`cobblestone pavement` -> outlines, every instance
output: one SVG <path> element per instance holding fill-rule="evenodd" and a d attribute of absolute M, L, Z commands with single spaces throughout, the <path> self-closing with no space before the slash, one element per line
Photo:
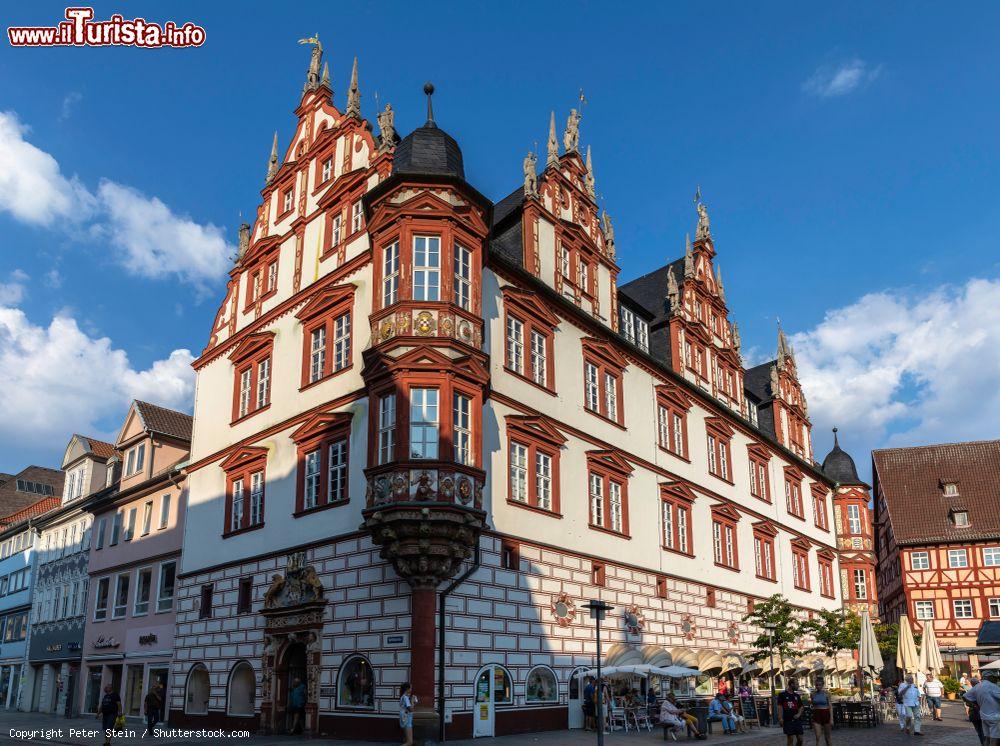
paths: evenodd
<path fill-rule="evenodd" d="M 959 703 L 945 702 L 943 723 L 924 721 L 924 737 L 905 736 L 896 723 L 888 723 L 874 729 L 838 729 L 833 731 L 833 744 L 845 746 L 902 746 L 907 743 L 923 746 L 977 746 L 978 740 Z M 96 720 L 89 718 L 68 719 L 37 713 L 17 713 L 0 710 L 0 742 L 40 746 L 44 744 L 62 744 L 66 746 L 100 746 L 103 740 Z M 579 731 L 560 731 L 487 739 L 448 741 L 455 746 L 577 746 L 596 743 L 596 734 Z M 292 746 L 303 743 L 303 738 L 283 736 L 256 736 L 233 738 L 187 736 L 154 739 L 165 746 L 186 746 L 196 744 L 243 744 L 247 746 Z M 704 743 L 738 743 L 742 746 L 784 746 L 785 738 L 777 729 L 755 729 L 747 734 L 728 736 L 717 733 Z M 661 731 L 610 735 L 605 738 L 607 746 L 622 746 L 663 744 Z M 371 742 L 351 741 L 317 738 L 308 741 L 336 746 L 379 746 Z M 152 741 L 139 739 L 143 727 L 135 725 L 135 736 L 114 740 L 114 746 L 131 746 Z M 814 737 L 808 733 L 804 740 L 804 746 L 816 746 Z M 676 743 L 683 744 L 687 740 L 682 738 Z"/>

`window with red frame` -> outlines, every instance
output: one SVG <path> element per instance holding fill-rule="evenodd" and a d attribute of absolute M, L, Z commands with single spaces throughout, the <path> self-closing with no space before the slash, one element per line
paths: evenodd
<path fill-rule="evenodd" d="M 769 478 L 768 471 L 769 458 L 763 448 L 752 444 L 749 448 L 749 473 L 750 491 L 753 496 L 766 502 L 770 502 Z"/>
<path fill-rule="evenodd" d="M 294 184 L 291 184 L 286 187 L 282 188 L 280 192 L 279 211 L 278 219 L 280 219 L 284 217 L 292 211 L 294 204 Z"/>
<path fill-rule="evenodd" d="M 226 495 L 224 536 L 262 526 L 264 521 L 267 449 L 260 447 L 242 447 L 221 462 L 220 467 L 226 474 Z"/>
<path fill-rule="evenodd" d="M 810 583 L 809 570 L 808 550 L 792 545 L 793 563 L 794 585 L 797 589 L 808 591 L 811 589 Z"/>
<path fill-rule="evenodd" d="M 584 339 L 584 404 L 586 410 L 619 424 L 623 424 L 623 403 L 622 394 L 625 360 L 605 343 Z"/>
<path fill-rule="evenodd" d="M 232 421 L 238 421 L 268 407 L 270 403 L 270 395 L 272 372 L 273 333 L 265 333 L 252 335 L 239 345 L 230 357 L 235 371 Z"/>
<path fill-rule="evenodd" d="M 826 497 L 825 491 L 821 491 L 817 489 L 817 485 L 813 485 L 812 492 L 812 500 L 815 525 L 822 530 L 828 531 L 828 517 Z"/>
<path fill-rule="evenodd" d="M 687 426 L 687 415 L 691 405 L 690 400 L 674 386 L 657 386 L 657 419 L 658 441 L 660 447 L 681 458 L 688 459 Z"/>
<path fill-rule="evenodd" d="M 603 587 L 605 584 L 606 573 L 604 563 L 592 562 L 591 571 L 591 583 L 596 586 Z"/>
<path fill-rule="evenodd" d="M 760 532 L 754 532 L 754 546 L 755 574 L 759 578 L 774 582 L 776 580 L 775 573 L 775 564 L 774 541 L 773 536 Z"/>
<path fill-rule="evenodd" d="M 554 331 L 559 319 L 529 293 L 505 287 L 504 295 L 506 340 L 505 345 L 505 367 L 510 371 L 550 391 L 554 390 L 554 358 L 553 343 Z"/>
<path fill-rule="evenodd" d="M 508 498 L 510 502 L 556 514 L 560 514 L 559 481 L 559 458 L 561 446 L 565 443 L 565 439 L 555 428 L 539 417 L 513 417 L 507 417 L 508 443 Z"/>
<path fill-rule="evenodd" d="M 718 418 L 706 419 L 708 460 L 709 472 L 725 481 L 732 482 L 731 441 L 733 431 Z"/>
<path fill-rule="evenodd" d="M 656 595 L 660 598 L 668 598 L 669 592 L 669 587 L 667 578 L 664 576 L 657 576 L 656 581 Z"/>
<path fill-rule="evenodd" d="M 691 524 L 691 499 L 664 490 L 661 494 L 662 535 L 662 544 L 664 549 L 689 555 L 693 555 Z"/>
<path fill-rule="evenodd" d="M 296 499 L 295 513 L 299 514 L 318 509 L 347 503 L 349 499 L 348 487 L 349 463 L 349 436 L 351 419 L 350 415 L 323 413 L 312 418 L 294 432 L 291 437 L 297 448 Z"/>
<path fill-rule="evenodd" d="M 303 327 L 303 349 L 301 379 L 301 387 L 312 385 L 352 366 L 352 324 L 353 286 L 342 285 L 326 288 L 315 295 L 296 315 Z"/>
<path fill-rule="evenodd" d="M 786 468 L 785 485 L 786 507 L 788 513 L 798 518 L 804 518 L 804 511 L 801 493 L 801 475 L 796 472 L 790 471 Z"/>
<path fill-rule="evenodd" d="M 712 522 L 713 540 L 713 553 L 715 564 L 729 569 L 738 570 L 737 517 L 735 513 L 725 509 L 713 510 Z"/>
<path fill-rule="evenodd" d="M 628 535 L 627 479 L 632 470 L 631 466 L 619 456 L 609 451 L 588 453 L 588 490 L 590 509 L 590 523 L 591 527 L 623 535 Z"/>
<path fill-rule="evenodd" d="M 820 592 L 822 596 L 829 598 L 835 598 L 833 579 L 833 570 L 832 559 L 823 557 L 820 557 L 818 561 L 820 576 Z"/>

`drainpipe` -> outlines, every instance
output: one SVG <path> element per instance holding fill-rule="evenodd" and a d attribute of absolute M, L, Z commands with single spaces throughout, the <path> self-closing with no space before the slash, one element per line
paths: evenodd
<path fill-rule="evenodd" d="M 472 562 L 465 572 L 450 583 L 439 595 L 438 642 L 438 691 L 437 695 L 438 703 L 439 730 L 438 739 L 440 743 L 445 743 L 445 654 L 446 650 L 445 641 L 445 617 L 447 596 L 451 593 L 475 572 L 480 567 L 481 557 L 480 541 L 477 540 Z"/>

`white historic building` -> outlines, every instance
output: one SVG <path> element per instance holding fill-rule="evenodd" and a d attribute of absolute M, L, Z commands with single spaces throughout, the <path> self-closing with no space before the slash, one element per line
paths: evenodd
<path fill-rule="evenodd" d="M 595 663 L 594 626 L 581 604 L 598 597 L 615 606 L 604 626 L 609 660 L 674 662 L 717 673 L 740 665 L 756 634 L 742 619 L 756 601 L 781 592 L 805 613 L 842 604 L 835 531 L 829 516 L 832 484 L 812 459 L 806 403 L 796 380 L 794 353 L 781 334 L 776 360 L 745 371 L 740 360 L 738 330 L 730 323 L 707 210 L 699 200 L 696 238 L 678 260 L 618 289 L 614 234 L 609 217 L 598 215 L 589 146 L 581 155 L 578 113 L 572 111 L 560 144 L 552 118 L 544 170 L 526 157 L 523 186 L 495 205 L 466 181 L 459 144 L 434 123 L 429 87 L 427 123 L 400 140 L 389 107 L 378 115 L 379 135 L 361 115 L 356 64 L 344 111 L 337 109 L 316 41 L 293 138 L 281 151 L 275 143 L 255 224 L 241 228 L 240 251 L 197 369 L 197 388 L 170 698 L 172 723 L 230 724 L 283 731 L 289 683 L 297 677 L 308 683 L 307 728 L 320 734 L 382 738 L 396 736 L 398 686 L 410 680 L 421 700 L 417 727 L 437 728 L 431 708 L 443 690 L 450 738 L 576 726 L 580 671 Z M 444 601 L 444 681 L 437 674 L 439 594 L 458 580 Z"/>

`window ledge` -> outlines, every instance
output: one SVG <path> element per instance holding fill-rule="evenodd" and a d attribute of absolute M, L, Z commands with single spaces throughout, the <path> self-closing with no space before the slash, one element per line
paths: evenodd
<path fill-rule="evenodd" d="M 323 511 L 327 509 L 346 505 L 350 502 L 349 498 L 330 502 L 320 505 L 314 506 L 310 508 L 303 508 L 292 513 L 293 517 L 297 519 L 306 516 Z"/>
<path fill-rule="evenodd" d="M 533 386 L 552 396 L 557 396 L 556 392 L 551 388 L 549 386 L 540 384 L 531 378 L 505 365 L 504 370 L 520 380 Z"/>
<path fill-rule="evenodd" d="M 755 574 L 755 578 L 769 582 L 776 583 L 778 582 L 777 578 L 767 576 L 759 574 Z"/>
<path fill-rule="evenodd" d="M 584 405 L 585 412 L 611 425 L 624 431 L 628 429 L 622 424 L 617 421 L 610 418 L 599 412 L 590 409 Z"/>
<path fill-rule="evenodd" d="M 334 378 L 352 369 L 353 367 L 353 359 L 350 364 L 340 369 L 315 380 L 310 382 L 304 383 L 299 389 L 299 393 Z"/>
<path fill-rule="evenodd" d="M 590 523 L 589 528 L 593 530 L 603 532 L 622 539 L 630 540 L 631 536 L 626 533 L 607 528 L 606 527 Z"/>
<path fill-rule="evenodd" d="M 676 458 L 686 463 L 690 464 L 691 462 L 689 458 L 684 455 L 679 454 L 664 446 L 658 443 L 659 450 L 667 454 L 672 457 Z"/>
<path fill-rule="evenodd" d="M 786 514 L 790 517 L 793 517 L 804 522 L 805 522 L 805 516 L 803 515 L 796 514 L 790 511 Z"/>
<path fill-rule="evenodd" d="M 234 426 L 247 420 L 260 413 L 270 408 L 270 400 L 267 404 L 257 409 L 255 409 L 231 421 L 230 425 Z"/>
<path fill-rule="evenodd" d="M 233 536 L 250 532 L 263 528 L 265 524 L 262 520 L 260 523 L 242 527 L 238 529 L 226 531 L 222 532 L 222 538 L 229 538 Z"/>
<path fill-rule="evenodd" d="M 734 487 L 735 482 L 728 478 L 720 475 L 713 472 L 709 471 L 709 474 L 719 480 Z"/>
<path fill-rule="evenodd" d="M 544 515 L 553 518 L 562 519 L 563 515 L 558 512 L 515 500 L 508 497 L 506 502 L 510 505 Z"/>
<path fill-rule="evenodd" d="M 693 559 L 695 556 L 693 552 L 687 552 L 677 549 L 671 548 L 661 543 L 661 549 L 664 551 L 681 556 L 691 558 Z"/>
<path fill-rule="evenodd" d="M 732 572 L 739 573 L 741 568 L 727 565 L 719 562 L 714 562 L 715 566 Z"/>

